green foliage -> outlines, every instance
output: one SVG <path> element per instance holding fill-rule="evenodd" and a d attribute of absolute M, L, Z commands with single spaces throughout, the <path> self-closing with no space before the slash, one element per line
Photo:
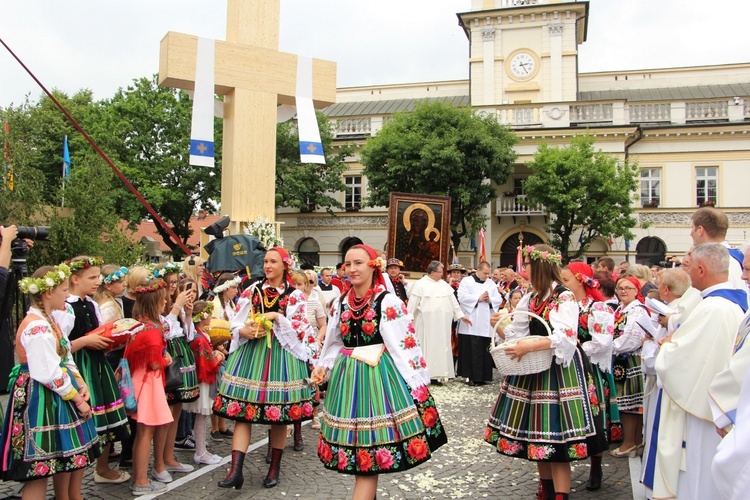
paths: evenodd
<path fill-rule="evenodd" d="M 632 198 L 637 186 L 636 172 L 637 166 L 628 162 L 620 163 L 613 156 L 594 150 L 594 137 L 587 135 L 573 138 L 569 147 L 557 148 L 542 144 L 536 153 L 533 161 L 526 165 L 533 174 L 523 183 L 528 204 L 543 204 L 552 215 L 547 231 L 551 234 L 551 244 L 561 251 L 564 262 L 582 256 L 595 238 L 608 236 L 634 238 L 630 230 L 638 223 L 632 215 Z M 571 252 L 571 243 L 578 241 L 578 233 L 582 228 L 583 234 L 578 250 Z"/>
<path fill-rule="evenodd" d="M 118 91 L 114 97 L 99 104 L 96 108 L 86 129 L 127 178 L 172 228 L 178 237 L 185 243 L 190 235 L 189 220 L 198 208 L 204 208 L 210 213 L 216 211 L 220 194 L 221 172 L 221 121 L 215 122 L 216 139 L 215 143 L 216 169 L 188 165 L 192 102 L 185 92 L 158 86 L 156 75 L 135 80 L 132 85 Z M 116 209 L 122 218 L 134 224 L 150 215 L 126 187 L 118 182 L 113 191 Z M 175 255 L 182 253 L 177 243 L 171 240 L 167 232 L 157 224 L 156 229 Z"/>
<path fill-rule="evenodd" d="M 399 113 L 384 125 L 380 132 L 363 147 L 361 163 L 366 166 L 363 173 L 367 177 L 369 189 L 368 204 L 387 206 L 391 192 L 400 192 L 450 196 L 452 201 L 451 228 L 454 247 L 458 249 L 461 237 L 479 230 L 486 223 L 486 217 L 481 215 L 481 211 L 498 194 L 490 181 L 502 185 L 513 171 L 512 165 L 516 157 L 512 147 L 517 141 L 516 136 L 492 117 L 475 114 L 469 108 L 461 109 L 437 102 L 420 104 L 412 113 Z"/>
<path fill-rule="evenodd" d="M 343 208 L 341 204 L 332 194 L 345 188 L 342 177 L 346 169 L 343 159 L 351 153 L 351 147 L 345 146 L 333 152 L 331 147 L 334 136 L 333 129 L 326 116 L 317 110 L 316 114 L 327 164 L 300 163 L 299 140 L 296 125 L 291 121 L 277 124 L 277 133 L 275 198 L 277 207 L 290 207 L 305 210 L 315 207 L 325 208 L 329 213 L 335 208 Z"/>

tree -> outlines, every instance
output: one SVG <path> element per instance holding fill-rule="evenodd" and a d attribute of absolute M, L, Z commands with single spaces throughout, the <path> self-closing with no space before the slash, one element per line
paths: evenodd
<path fill-rule="evenodd" d="M 192 101 L 184 91 L 158 86 L 156 77 L 136 79 L 127 89 L 120 89 L 113 98 L 100 103 L 89 124 L 89 133 L 128 179 L 166 222 L 170 223 L 176 235 L 186 244 L 191 232 L 188 221 L 199 208 L 205 208 L 209 213 L 216 211 L 220 194 L 221 174 L 221 122 L 217 119 L 215 124 L 216 136 L 215 147 L 216 169 L 188 165 Z M 112 194 L 115 198 L 115 207 L 122 218 L 135 223 L 147 217 L 148 213 L 127 188 L 118 183 Z M 182 253 L 178 245 L 158 223 L 156 229 L 175 256 Z"/>
<path fill-rule="evenodd" d="M 400 192 L 451 196 L 451 237 L 454 247 L 458 248 L 462 237 L 479 230 L 488 218 L 480 213 L 497 195 L 496 189 L 489 180 L 497 185 L 504 183 L 513 170 L 512 165 L 516 157 L 512 147 L 518 141 L 513 132 L 502 126 L 491 116 L 480 116 L 468 108 L 460 109 L 438 102 L 420 104 L 412 113 L 399 113 L 383 126 L 380 132 L 363 147 L 361 163 L 365 166 L 363 174 L 367 177 L 369 189 L 368 204 L 384 206 L 388 205 L 391 192 Z"/>
<path fill-rule="evenodd" d="M 638 223 L 632 215 L 632 198 L 637 186 L 636 176 L 637 166 L 626 161 L 621 163 L 613 156 L 594 150 L 594 137 L 587 135 L 573 138 L 570 146 L 559 148 L 542 144 L 535 154 L 533 161 L 526 164 L 533 174 L 523 183 L 528 204 L 542 204 L 552 215 L 547 230 L 551 235 L 551 244 L 560 250 L 565 262 L 582 256 L 595 238 L 608 236 L 634 238 L 630 230 Z M 571 248 L 575 232 L 580 230 L 579 249 L 573 252 Z"/>
<path fill-rule="evenodd" d="M 351 147 L 344 146 L 333 152 L 331 147 L 334 136 L 332 126 L 325 115 L 318 111 L 316 115 L 323 145 L 326 164 L 300 163 L 299 139 L 296 126 L 292 121 L 277 124 L 276 194 L 275 192 L 276 207 L 291 207 L 306 211 L 315 207 L 323 207 L 330 213 L 332 208 L 342 208 L 341 203 L 331 194 L 346 188 L 341 178 L 346 169 L 344 162 L 345 157 L 351 154 Z"/>

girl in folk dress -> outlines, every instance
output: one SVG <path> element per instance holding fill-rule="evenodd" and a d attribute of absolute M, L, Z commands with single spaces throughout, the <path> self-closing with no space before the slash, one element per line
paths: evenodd
<path fill-rule="evenodd" d="M 607 444 L 598 439 L 588 395 L 588 386 L 583 357 L 578 347 L 577 328 L 579 321 L 579 307 L 573 294 L 561 284 L 560 268 L 561 258 L 549 245 L 528 246 L 523 249 L 524 267 L 535 291 L 525 295 L 517 305 L 516 311 L 528 311 L 539 315 L 552 331 L 551 337 L 540 320 L 516 313 L 510 325 L 499 330 L 501 338 L 516 339 L 531 335 L 538 336 L 537 341 L 520 343 L 505 349 L 511 359 L 520 359 L 529 352 L 550 349 L 554 350 L 553 361 L 548 369 L 535 374 L 507 376 L 503 379 L 499 395 L 490 417 L 484 437 L 500 454 L 536 461 L 541 480 L 538 499 L 567 499 L 570 492 L 571 460 L 583 460 L 604 450 Z M 501 315 L 495 314 L 490 322 L 494 326 Z"/>
<path fill-rule="evenodd" d="M 638 450 L 642 448 L 643 400 L 643 376 L 641 368 L 641 348 L 645 332 L 636 324 L 638 318 L 649 314 L 643 302 L 643 298 L 640 294 L 641 283 L 634 277 L 623 277 L 617 280 L 616 291 L 621 303 L 615 313 L 615 327 L 613 349 L 613 373 L 617 387 L 617 402 L 623 425 L 623 443 L 617 448 L 609 452 L 613 457 L 635 457 Z"/>
<path fill-rule="evenodd" d="M 223 273 L 219 277 L 213 290 L 215 295 L 212 308 L 213 317 L 225 320 L 230 322 L 236 313 L 236 306 L 235 299 L 238 293 L 241 278 L 231 273 Z M 233 437 L 233 432 L 227 428 L 225 419 L 211 413 L 211 438 L 218 441 L 223 441 L 223 437 Z M 227 358 L 230 348 L 230 342 L 216 348 Z M 219 376 L 214 391 L 218 390 Z"/>
<path fill-rule="evenodd" d="M 123 303 L 121 297 L 125 291 L 125 279 L 128 273 L 127 268 L 111 264 L 101 267 L 100 284 L 93 298 L 98 304 L 102 318 L 103 323 L 108 323 L 125 318 L 124 314 Z M 123 353 L 124 345 L 114 350 L 109 351 L 104 355 L 114 371 L 118 365 Z"/>
<path fill-rule="evenodd" d="M 10 394 L 6 416 L 0 439 L 0 476 L 3 480 L 25 481 L 23 499 L 40 500 L 45 499 L 48 477 L 53 476 L 55 497 L 62 500 L 82 498 L 81 487 L 84 470 L 100 453 L 99 439 L 92 419 L 93 411 L 87 402 L 89 391 L 70 353 L 70 344 L 51 315 L 52 311 L 65 308 L 70 270 L 64 263 L 57 267 L 47 266 L 40 268 L 30 277 L 19 281 L 20 291 L 31 295 L 32 305 L 19 327 L 16 336 L 16 352 L 19 363 L 10 374 Z"/>
<path fill-rule="evenodd" d="M 55 314 L 64 330 L 68 332 L 74 359 L 90 389 L 95 424 L 103 445 L 102 454 L 97 461 L 94 479 L 95 483 L 121 483 L 130 479 L 130 474 L 110 468 L 108 464 L 109 453 L 114 443 L 128 438 L 130 434 L 125 409 L 112 368 L 106 358 L 105 353 L 112 341 L 98 335 L 85 335 L 105 322 L 97 304 L 91 297 L 97 292 L 103 259 L 85 256 L 79 256 L 66 263 L 71 268 L 70 293 L 68 300 L 68 313 Z"/>
<path fill-rule="evenodd" d="M 207 416 L 212 414 L 213 399 L 216 381 L 224 356 L 220 351 L 213 349 L 207 330 L 212 317 L 212 303 L 199 301 L 194 304 L 192 320 L 196 330 L 194 339 L 189 344 L 195 356 L 200 394 L 197 400 L 184 406 L 185 410 L 196 414 L 194 428 L 196 448 L 194 458 L 195 464 L 216 464 L 221 461 L 221 457 L 208 453 L 206 447 L 206 422 Z"/>
<path fill-rule="evenodd" d="M 136 413 L 132 415 L 137 422 L 138 429 L 133 448 L 133 480 L 132 493 L 136 496 L 166 491 L 166 484 L 157 481 L 151 482 L 148 477 L 148 467 L 151 444 L 153 440 L 154 450 L 164 449 L 169 425 L 174 421 L 166 399 L 164 369 L 172 360 L 166 349 L 166 342 L 164 336 L 170 327 L 162 320 L 161 313 L 167 305 L 168 285 L 162 279 L 155 279 L 147 282 L 132 290 L 137 297 L 133 309 L 133 316 L 144 324 L 144 329 L 140 331 L 126 347 L 124 356 L 129 362 L 135 394 L 138 404 Z M 154 469 L 158 466 L 164 471 L 164 463 L 157 464 L 155 452 Z"/>
<path fill-rule="evenodd" d="M 611 370 L 612 345 L 614 329 L 614 313 L 603 301 L 603 297 L 599 292 L 599 282 L 593 278 L 593 272 L 590 266 L 581 262 L 572 262 L 562 270 L 561 276 L 564 285 L 574 294 L 579 306 L 578 341 L 585 352 L 589 362 L 588 388 L 591 407 L 597 426 L 597 430 L 601 429 L 604 438 L 609 442 L 618 442 L 622 440 L 622 430 L 616 400 L 616 389 Z M 601 486 L 602 475 L 601 454 L 591 455 L 591 464 L 590 475 L 585 488 L 590 491 L 598 490 Z"/>
<path fill-rule="evenodd" d="M 240 336 L 238 349 L 230 354 L 214 405 L 215 414 L 236 421 L 232 445 L 232 466 L 229 473 L 219 486 L 241 488 L 244 481 L 242 470 L 245 454 L 250 443 L 251 424 L 271 425 L 272 461 L 263 485 L 268 488 L 277 486 L 286 434 L 286 425 L 312 418 L 311 388 L 305 380 L 308 376 L 307 363 L 315 354 L 317 348 L 313 335 L 307 335 L 309 324 L 306 317 L 304 296 L 288 282 L 288 272 L 294 262 L 283 248 L 275 247 L 266 252 L 263 268 L 266 278 L 246 290 L 240 300 L 238 312 L 232 322 L 232 330 Z"/>
<path fill-rule="evenodd" d="M 379 474 L 404 471 L 427 461 L 435 450 L 448 441 L 428 386 L 430 379 L 412 321 L 403 302 L 394 295 L 386 292 L 381 267 L 384 263 L 372 248 L 365 245 L 355 245 L 346 253 L 345 264 L 352 287 L 334 302 L 334 314 L 329 324 L 323 349 L 311 378 L 319 383 L 329 379 L 325 408 L 322 414 L 318 455 L 326 468 L 357 476 L 352 497 L 356 499 L 371 499 L 375 497 Z"/>
<path fill-rule="evenodd" d="M 190 464 L 183 464 L 176 460 L 174 453 L 174 447 L 183 403 L 187 403 L 197 400 L 199 395 L 198 384 L 194 355 L 188 343 L 194 338 L 195 332 L 192 320 L 193 303 L 197 297 L 197 284 L 191 280 L 186 279 L 179 282 L 174 299 L 174 303 L 168 305 L 168 314 L 163 320 L 168 324 L 169 328 L 165 335 L 167 342 L 167 350 L 174 362 L 179 363 L 182 380 L 182 386 L 178 389 L 167 393 L 167 401 L 172 412 L 173 420 L 169 427 L 166 441 L 163 448 L 154 450 L 154 461 L 155 465 L 151 475 L 159 481 L 167 483 L 173 481 L 170 472 L 188 473 L 195 469 Z M 166 277 L 171 278 L 177 273 L 168 273 Z"/>

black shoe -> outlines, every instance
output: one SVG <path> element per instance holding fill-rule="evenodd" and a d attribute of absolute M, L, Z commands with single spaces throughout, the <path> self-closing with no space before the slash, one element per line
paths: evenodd
<path fill-rule="evenodd" d="M 443 386 L 444 384 L 438 380 L 436 379 L 431 379 L 431 385 L 438 386 Z"/>
<path fill-rule="evenodd" d="M 224 441 L 223 436 L 220 431 L 214 431 L 209 433 L 209 435 L 212 440 L 216 442 L 222 442 Z"/>
<path fill-rule="evenodd" d="M 263 486 L 266 488 L 271 488 L 277 486 L 280 470 L 280 464 L 283 453 L 282 449 L 272 448 L 272 461 L 267 475 L 263 482 Z"/>
<path fill-rule="evenodd" d="M 597 458 L 599 459 L 598 467 L 594 464 L 592 464 L 590 474 L 585 486 L 585 489 L 589 491 L 595 491 L 600 489 L 603 475 L 603 472 L 601 466 L 601 457 L 592 457 L 592 461 Z"/>
<path fill-rule="evenodd" d="M 179 441 L 175 441 L 174 447 L 178 449 L 185 450 L 191 450 L 191 451 L 195 450 L 195 443 L 193 440 L 192 436 L 189 436 L 184 439 Z"/>
<path fill-rule="evenodd" d="M 302 451 L 304 448 L 304 443 L 301 432 L 301 424 L 302 423 L 298 422 L 294 424 L 293 439 L 294 443 L 293 450 L 296 451 Z"/>
<path fill-rule="evenodd" d="M 222 488 L 230 488 L 241 489 L 244 482 L 243 469 L 245 453 L 237 450 L 232 450 L 232 456 L 231 467 L 229 472 L 225 479 L 219 482 L 218 486 Z"/>
<path fill-rule="evenodd" d="M 224 430 L 219 430 L 220 435 L 223 436 L 228 437 L 232 437 L 234 434 L 232 430 L 226 429 Z"/>

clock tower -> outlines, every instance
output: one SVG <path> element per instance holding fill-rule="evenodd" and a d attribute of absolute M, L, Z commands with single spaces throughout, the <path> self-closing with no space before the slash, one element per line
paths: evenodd
<path fill-rule="evenodd" d="M 585 41 L 589 5 L 587 1 L 539 0 L 472 0 L 471 12 L 458 14 L 460 22 L 470 42 L 470 74 L 472 107 L 493 107 L 510 104 L 564 102 L 577 100 L 578 45 Z"/>

